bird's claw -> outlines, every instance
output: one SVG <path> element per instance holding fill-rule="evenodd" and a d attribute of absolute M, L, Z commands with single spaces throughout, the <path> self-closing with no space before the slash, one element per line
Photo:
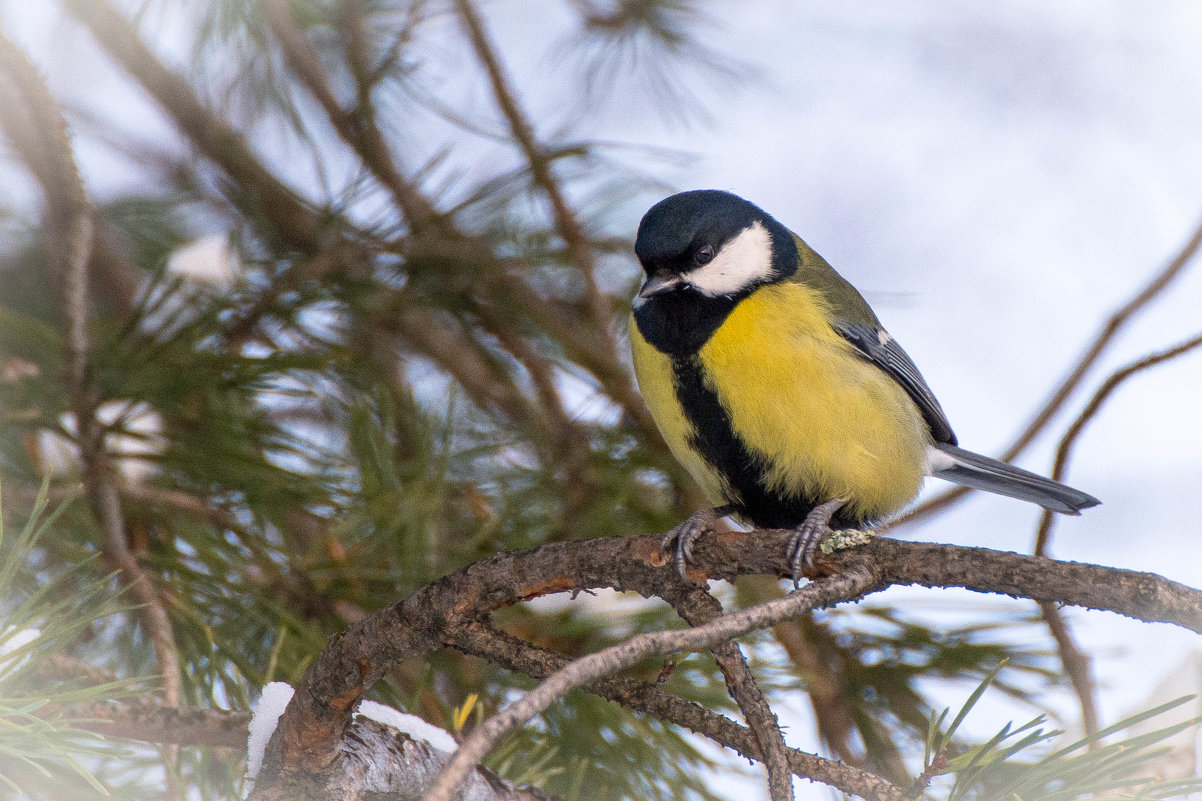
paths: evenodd
<path fill-rule="evenodd" d="M 800 586 L 800 581 L 805 572 L 811 570 L 814 566 L 813 557 L 820 543 L 832 532 L 828 525 L 821 528 L 809 525 L 809 519 L 795 530 L 788 541 L 786 552 L 788 556 L 791 570 L 790 574 L 795 590 Z"/>
<path fill-rule="evenodd" d="M 688 567 L 692 560 L 694 542 L 700 537 L 713 530 L 717 521 L 731 511 L 727 506 L 699 510 L 683 522 L 666 533 L 661 540 L 661 550 L 665 555 L 671 554 L 678 573 L 685 584 L 694 584 L 687 576 Z"/>
<path fill-rule="evenodd" d="M 832 517 L 846 502 L 840 499 L 833 499 L 817 506 L 811 510 L 803 522 L 795 530 L 788 541 L 786 553 L 791 569 L 791 576 L 795 589 L 800 586 L 800 580 L 806 571 L 812 570 L 814 566 L 814 555 L 823 541 L 833 533 L 829 525 Z"/>
<path fill-rule="evenodd" d="M 687 568 L 692 559 L 693 545 L 698 538 L 710 530 L 716 519 L 707 510 L 703 510 L 696 513 L 668 532 L 661 540 L 661 551 L 666 555 L 671 553 L 678 573 L 683 581 L 688 584 L 694 583 L 687 577 Z"/>

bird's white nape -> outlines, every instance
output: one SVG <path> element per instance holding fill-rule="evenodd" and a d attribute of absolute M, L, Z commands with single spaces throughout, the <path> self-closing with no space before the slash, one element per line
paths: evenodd
<path fill-rule="evenodd" d="M 734 294 L 751 285 L 768 281 L 773 276 L 773 254 L 771 234 L 758 219 L 734 237 L 726 242 L 710 262 L 684 274 L 683 278 L 699 292 L 709 297 L 720 297 Z"/>

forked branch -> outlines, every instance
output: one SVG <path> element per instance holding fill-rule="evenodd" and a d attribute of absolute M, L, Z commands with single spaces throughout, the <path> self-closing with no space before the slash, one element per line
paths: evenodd
<path fill-rule="evenodd" d="M 338 744 L 361 695 L 397 662 L 439 646 L 462 647 L 461 634 L 493 610 L 542 594 L 608 587 L 657 597 L 679 581 L 661 555 L 656 537 L 619 538 L 554 543 L 526 551 L 501 554 L 448 575 L 392 607 L 370 616 L 331 644 L 310 670 L 283 717 L 264 764 L 262 791 L 274 786 L 282 794 L 294 778 L 323 772 L 338 758 Z M 1113 611 L 1143 620 L 1171 622 L 1202 633 L 1202 593 L 1155 575 L 977 548 L 895 541 L 881 538 L 861 548 L 838 554 L 820 563 L 820 567 L 845 578 L 831 582 L 819 581 L 796 605 L 855 596 L 893 584 L 956 587 Z M 701 540 L 695 553 L 695 564 L 710 577 L 730 579 L 746 574 L 786 575 L 789 568 L 783 559 L 788 531 L 758 531 L 749 533 L 731 532 Z M 638 648 L 709 647 L 695 643 L 652 639 Z M 780 606 L 739 619 L 766 626 Z M 262 794 L 258 798 L 281 798 L 285 796 Z"/>

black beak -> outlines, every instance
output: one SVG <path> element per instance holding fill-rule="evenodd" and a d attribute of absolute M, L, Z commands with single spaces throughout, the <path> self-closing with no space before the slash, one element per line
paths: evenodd
<path fill-rule="evenodd" d="M 686 285 L 687 283 L 681 275 L 665 271 L 660 271 L 651 275 L 641 288 L 638 294 L 640 298 L 647 299 L 672 291 Z"/>

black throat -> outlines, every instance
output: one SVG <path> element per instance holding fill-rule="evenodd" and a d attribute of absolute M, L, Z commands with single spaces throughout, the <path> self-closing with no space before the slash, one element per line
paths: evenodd
<path fill-rule="evenodd" d="M 695 353 L 703 346 L 726 319 L 740 300 L 748 293 L 727 297 L 710 298 L 690 289 L 683 289 L 652 298 L 634 310 L 634 319 L 640 333 L 646 341 L 658 350 L 670 356 L 677 357 Z"/>

